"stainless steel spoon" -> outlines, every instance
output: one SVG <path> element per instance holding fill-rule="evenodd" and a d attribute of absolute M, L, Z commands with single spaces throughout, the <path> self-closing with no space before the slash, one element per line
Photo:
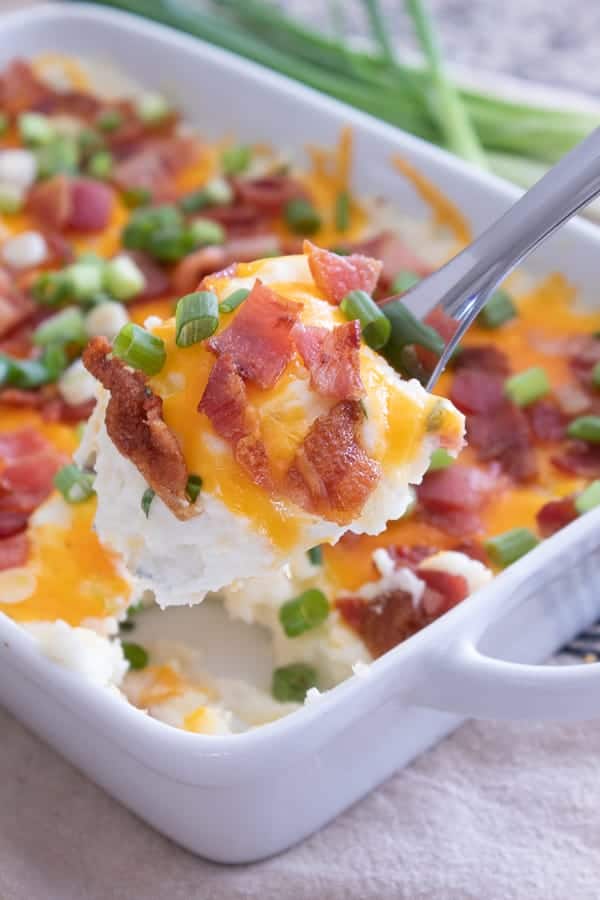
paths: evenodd
<path fill-rule="evenodd" d="M 429 391 L 434 387 L 460 340 L 497 287 L 516 266 L 584 206 L 600 194 L 600 127 L 564 157 L 529 190 L 498 220 L 462 251 L 440 269 L 397 298 L 419 319 L 423 319 L 429 311 L 438 305 L 460 324 L 447 345 L 427 383 Z"/>

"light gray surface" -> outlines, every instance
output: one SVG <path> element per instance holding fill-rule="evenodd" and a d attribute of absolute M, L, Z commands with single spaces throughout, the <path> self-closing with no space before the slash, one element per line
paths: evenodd
<path fill-rule="evenodd" d="M 199 860 L 152 832 L 4 713 L 0 714 L 0 900 L 163 900 L 234 900 L 238 898 L 312 900 L 489 900 L 597 900 L 600 829 L 600 724 L 545 726 L 484 723 L 467 725 L 320 833 L 283 856 L 255 866 L 227 869 Z M 445 46 L 454 60 L 600 93 L 600 70 L 597 65 L 600 7 L 591 0 L 550 4 L 541 0 L 511 0 L 502 4 L 488 0 L 430 0 L 440 15 Z M 323 17 L 324 0 L 287 0 L 287 4 L 313 19 Z M 14 0 L 0 0 L 0 11 L 24 5 Z M 396 33 L 402 38 L 407 24 L 397 12 Z M 400 8 L 401 0 L 384 0 L 391 11 Z"/>

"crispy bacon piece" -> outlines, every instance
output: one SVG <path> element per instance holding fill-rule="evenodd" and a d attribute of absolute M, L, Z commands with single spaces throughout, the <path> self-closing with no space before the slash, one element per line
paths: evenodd
<path fill-rule="evenodd" d="M 489 561 L 487 553 L 484 547 L 479 541 L 472 539 L 465 539 L 452 548 L 455 552 L 459 552 L 486 565 L 489 565 Z"/>
<path fill-rule="evenodd" d="M 105 421 L 108 434 L 118 451 L 135 465 L 151 487 L 178 518 L 183 520 L 192 517 L 198 511 L 186 499 L 187 470 L 183 454 L 176 436 L 165 423 L 162 416 L 162 400 L 150 390 L 143 373 L 129 369 L 122 360 L 111 355 L 111 344 L 103 337 L 96 337 L 88 345 L 83 354 L 83 360 L 86 367 L 110 393 L 111 397 L 107 407 Z"/>
<path fill-rule="evenodd" d="M 377 658 L 414 634 L 431 621 L 421 603 L 415 608 L 412 601 L 412 595 L 408 592 L 399 590 L 384 592 L 371 602 L 366 602 L 362 598 L 349 596 L 338 597 L 334 606 L 339 612 L 342 619 L 364 642 L 372 656 Z"/>
<path fill-rule="evenodd" d="M 577 518 L 578 514 L 573 497 L 567 497 L 561 499 L 548 502 L 537 513 L 536 518 L 540 534 L 544 537 L 548 537 L 564 527 Z"/>
<path fill-rule="evenodd" d="M 473 535 L 480 534 L 483 530 L 483 524 L 480 514 L 476 511 L 455 509 L 439 510 L 423 506 L 419 511 L 419 517 L 429 525 L 455 538 L 469 538 Z"/>
<path fill-rule="evenodd" d="M 0 518 L 8 516 L 8 521 L 12 520 L 12 528 L 15 528 L 15 516 L 27 518 L 52 491 L 54 476 L 65 460 L 43 436 L 32 428 L 24 428 L 18 431 L 0 434 Z"/>
<path fill-rule="evenodd" d="M 356 320 L 336 326 L 331 330 L 320 327 L 297 324 L 293 331 L 293 337 L 298 351 L 310 373 L 312 387 L 322 395 L 332 397 L 338 400 L 358 400 L 366 393 L 360 376 L 360 360 L 359 353 L 361 336 L 360 323 Z"/>
<path fill-rule="evenodd" d="M 280 174 L 260 176 L 255 178 L 233 179 L 236 200 L 243 206 L 252 207 L 260 212 L 273 217 L 279 215 L 290 200 L 298 198 L 307 198 L 307 193 L 303 186 L 289 175 Z"/>
<path fill-rule="evenodd" d="M 410 249 L 402 238 L 392 231 L 384 231 L 372 238 L 354 245 L 353 251 L 380 260 L 382 264 L 379 286 L 383 291 L 388 291 L 395 277 L 402 271 L 410 271 L 419 276 L 424 277 L 432 272 L 433 268 Z"/>
<path fill-rule="evenodd" d="M 221 224 L 226 231 L 228 238 L 247 238 L 258 237 L 269 232 L 272 217 L 268 213 L 248 204 L 242 203 L 234 203 L 236 204 L 210 207 L 202 211 L 202 216 L 213 220 Z"/>
<path fill-rule="evenodd" d="M 217 434 L 232 445 L 236 460 L 255 483 L 267 490 L 273 489 L 269 463 L 264 445 L 260 437 L 259 424 L 254 408 L 248 403 L 245 384 L 238 372 L 233 359 L 229 354 L 223 354 L 217 360 L 210 373 L 206 387 L 197 410 L 206 414 Z"/>
<path fill-rule="evenodd" d="M 9 274 L 0 268 L 0 339 L 4 337 L 30 319 L 36 307 L 17 287 L 13 282 Z"/>
<path fill-rule="evenodd" d="M 264 389 L 270 388 L 277 382 L 293 353 L 292 330 L 298 319 L 301 305 L 281 297 L 257 280 L 251 292 L 232 323 L 222 332 L 208 341 L 209 348 L 217 355 L 230 354 L 238 371 L 243 378 L 254 382 Z"/>
<path fill-rule="evenodd" d="M 370 458 L 361 446 L 359 430 L 364 414 L 358 401 L 343 401 L 315 420 L 297 453 L 287 474 L 287 493 L 301 507 L 341 524 L 348 524 L 360 515 L 365 503 L 379 480 L 381 473 L 380 465 Z"/>
<path fill-rule="evenodd" d="M 577 384 L 571 383 L 566 383 L 555 388 L 554 392 L 558 406 L 562 414 L 567 417 L 571 417 L 580 415 L 590 410 L 592 403 L 592 399 L 590 395 L 584 388 Z"/>
<path fill-rule="evenodd" d="M 504 471 L 517 482 L 531 481 L 537 475 L 537 460 L 531 442 L 531 435 L 528 421 L 524 411 L 507 401 L 504 405 L 490 414 L 473 415 L 468 417 L 467 426 L 467 441 L 477 451 L 478 457 L 482 462 L 493 460 L 499 461 Z"/>
<path fill-rule="evenodd" d="M 556 404 L 552 400 L 541 399 L 527 407 L 525 411 L 534 437 L 542 443 L 559 441 L 564 437 L 566 424 L 564 415 Z"/>
<path fill-rule="evenodd" d="M 25 565 L 27 561 L 29 545 L 27 536 L 25 532 L 20 532 L 6 537 L 0 538 L 0 571 L 2 571 Z"/>
<path fill-rule="evenodd" d="M 426 474 L 421 485 L 417 489 L 421 517 L 430 524 L 453 536 L 463 537 L 482 531 L 481 513 L 498 484 L 496 474 L 492 471 L 488 472 L 472 467 L 457 464 L 447 468 Z"/>
<path fill-rule="evenodd" d="M 310 241 L 305 241 L 303 246 L 315 284 L 329 302 L 338 306 L 349 291 L 360 289 L 370 294 L 375 290 L 382 266 L 381 261 L 357 254 L 353 254 L 349 256 L 341 256 L 313 245 Z"/>
<path fill-rule="evenodd" d="M 504 384 L 504 378 L 499 375 L 470 369 L 466 369 L 457 373 L 453 379 L 450 392 L 450 400 L 464 413 L 480 413 L 491 414 L 505 403 Z"/>
<path fill-rule="evenodd" d="M 59 231 L 70 229 L 87 232 L 102 231 L 108 224 L 112 213 L 114 201 L 114 191 L 107 185 L 94 179 L 82 178 L 73 178 L 60 174 L 34 186 L 29 194 L 28 201 L 29 210 L 45 227 Z"/>
<path fill-rule="evenodd" d="M 0 78 L 0 108 L 9 115 L 15 116 L 22 112 L 35 108 L 45 100 L 53 91 L 37 76 L 29 63 L 20 59 L 16 59 L 7 66 Z"/>
<path fill-rule="evenodd" d="M 592 375 L 595 364 L 600 361 L 600 340 L 591 336 L 582 335 L 569 341 L 567 352 L 569 357 L 569 362 L 571 369 L 581 384 L 587 387 L 592 387 Z"/>
<path fill-rule="evenodd" d="M 551 457 L 551 461 L 555 467 L 564 472 L 589 478 L 600 478 L 600 446 L 578 441 L 572 441 L 559 453 Z"/>
<path fill-rule="evenodd" d="M 103 106 L 102 101 L 92 94 L 87 92 L 76 90 L 63 91 L 50 89 L 47 95 L 34 105 L 37 111 L 49 115 L 65 115 L 89 121 L 93 120 Z"/>
<path fill-rule="evenodd" d="M 278 238 L 273 234 L 268 233 L 251 236 L 235 238 L 220 246 L 208 246 L 195 251 L 183 258 L 175 267 L 172 274 L 172 281 L 174 293 L 179 296 L 191 292 L 205 276 L 227 270 L 233 263 L 251 261 L 262 258 L 278 250 L 279 246 Z"/>
<path fill-rule="evenodd" d="M 437 552 L 437 548 L 424 545 L 392 545 L 385 548 L 388 554 L 394 562 L 397 569 L 404 568 L 408 568 L 414 571 L 423 560 Z"/>
<path fill-rule="evenodd" d="M 5 406 L 16 408 L 38 410 L 44 420 L 48 422 L 59 422 L 73 425 L 87 420 L 91 414 L 95 405 L 95 400 L 91 399 L 82 403 L 74 405 L 68 404 L 60 394 L 55 385 L 47 385 L 35 390 L 27 390 L 15 388 L 7 388 L 0 391 L 0 407 Z"/>
<path fill-rule="evenodd" d="M 510 366 L 508 358 L 503 351 L 493 345 L 476 345 L 463 347 L 454 360 L 453 365 L 455 370 L 460 371 L 465 369 L 483 371 L 487 373 L 507 376 L 510 372 Z"/>
<path fill-rule="evenodd" d="M 21 512 L 8 510 L 0 511 L 0 539 L 10 537 L 21 532 L 27 527 L 28 515 Z"/>
<path fill-rule="evenodd" d="M 173 199 L 176 188 L 175 179 L 178 173 L 194 163 L 200 155 L 202 149 L 195 138 L 181 136 L 162 137 L 144 141 L 139 148 L 116 165 L 112 181 L 122 190 L 138 189 L 147 189 L 155 202 Z"/>
<path fill-rule="evenodd" d="M 467 580 L 464 576 L 450 573 L 442 570 L 419 568 L 416 575 L 428 585 L 421 602 L 427 615 L 436 617 L 448 611 L 467 597 L 469 592 Z"/>

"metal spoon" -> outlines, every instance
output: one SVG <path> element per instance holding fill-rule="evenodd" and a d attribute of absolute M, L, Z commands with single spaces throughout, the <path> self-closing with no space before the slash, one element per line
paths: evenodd
<path fill-rule="evenodd" d="M 429 391 L 434 387 L 460 340 L 497 287 L 517 265 L 583 207 L 600 194 L 600 129 L 599 127 L 558 162 L 499 219 L 467 247 L 440 269 L 397 298 L 417 317 L 422 320 L 436 305 L 460 324 L 447 345 L 427 383 Z"/>

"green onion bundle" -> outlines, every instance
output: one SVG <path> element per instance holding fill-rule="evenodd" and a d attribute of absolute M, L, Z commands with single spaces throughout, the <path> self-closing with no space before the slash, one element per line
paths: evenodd
<path fill-rule="evenodd" d="M 269 0 L 207 0 L 210 13 L 181 0 L 98 0 L 105 5 L 121 8 L 182 30 L 284 74 L 429 141 L 438 144 L 525 187 L 537 180 L 548 166 L 555 162 L 599 124 L 595 114 L 512 101 L 483 91 L 457 85 L 448 77 L 433 24 L 421 0 L 404 0 L 426 60 L 423 65 L 409 65 L 397 58 L 388 38 L 389 30 L 376 0 L 352 0 L 364 8 L 372 32 L 373 49 L 363 50 L 344 39 L 342 26 L 330 37 L 294 19 Z"/>

